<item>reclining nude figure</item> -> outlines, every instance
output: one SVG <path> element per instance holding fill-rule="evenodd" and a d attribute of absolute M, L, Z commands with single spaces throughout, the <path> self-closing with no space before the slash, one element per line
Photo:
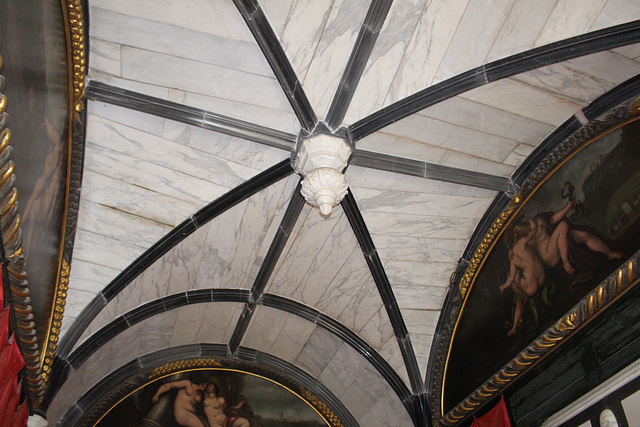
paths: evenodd
<path fill-rule="evenodd" d="M 178 390 L 175 398 L 173 415 L 176 421 L 180 426 L 189 427 L 207 427 L 203 420 L 197 416 L 195 406 L 202 401 L 202 392 L 206 389 L 207 383 L 195 384 L 188 380 L 181 380 L 162 384 L 152 399 L 153 403 L 157 403 L 161 395 L 172 389 L 177 388 Z"/>
<path fill-rule="evenodd" d="M 219 387 L 215 384 L 210 383 L 206 385 L 203 402 L 204 412 L 211 427 L 250 427 L 250 423 L 248 419 L 233 413 L 246 407 L 246 402 L 242 401 L 237 405 L 227 408 L 227 403 L 225 398 L 219 395 Z"/>

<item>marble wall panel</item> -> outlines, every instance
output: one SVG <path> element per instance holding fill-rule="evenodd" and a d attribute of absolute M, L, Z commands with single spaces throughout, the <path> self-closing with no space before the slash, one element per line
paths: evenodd
<path fill-rule="evenodd" d="M 331 11 L 333 0 L 294 0 L 289 11 L 289 16 L 283 31 L 280 36 L 280 41 L 285 52 L 298 78 L 302 81 L 306 73 L 326 24 L 329 15 Z"/>
<path fill-rule="evenodd" d="M 74 249 L 74 259 L 78 259 L 83 261 L 108 267 L 120 271 L 129 265 L 129 263 L 143 253 L 146 248 L 135 244 L 131 242 L 126 242 L 80 229 L 76 233 L 76 237 Z"/>
<path fill-rule="evenodd" d="M 418 115 L 413 115 L 384 128 L 384 132 L 403 138 L 407 138 L 419 142 L 423 142 L 430 145 L 453 151 L 457 151 L 485 159 L 499 162 L 505 159 L 518 143 L 508 139 L 452 124 Z"/>
<path fill-rule="evenodd" d="M 93 0 L 91 3 L 90 16 L 96 8 L 120 13 L 132 16 L 169 24 L 177 27 L 212 34 L 220 37 L 249 42 L 254 40 L 232 0 L 185 0 L 180 2 L 177 8 L 175 3 L 169 1 L 141 0 L 134 2 L 126 0 Z"/>
<path fill-rule="evenodd" d="M 409 41 L 406 51 L 386 99 L 385 104 L 393 103 L 430 86 L 457 28 L 460 20 L 470 0 L 432 0 L 426 2 L 426 6 Z"/>
<path fill-rule="evenodd" d="M 393 288 L 401 284 L 409 284 L 421 286 L 440 286 L 447 287 L 449 283 L 449 279 L 457 264 L 457 258 L 447 262 L 431 262 L 427 263 L 389 259 L 383 261 L 386 271 Z"/>
<path fill-rule="evenodd" d="M 398 305 L 403 313 L 405 309 L 428 310 L 440 310 L 448 287 L 448 283 L 443 283 L 442 278 L 439 282 L 427 285 L 403 284 L 394 284 L 392 286 Z M 455 270 L 451 269 L 450 274 Z"/>
<path fill-rule="evenodd" d="M 431 163 L 439 163 L 447 151 L 445 148 L 425 143 L 394 135 L 383 130 L 372 134 L 358 141 L 356 145 L 358 149 L 405 158 L 420 160 Z"/>
<path fill-rule="evenodd" d="M 409 425 L 413 422 L 407 412 L 401 410 L 405 408 L 400 408 L 398 404 L 399 401 L 395 400 L 390 395 L 385 399 L 379 399 L 370 409 L 360 422 L 360 425 L 366 426 L 373 425 L 380 422 L 391 423 L 402 423 L 402 425 Z M 393 424 L 384 424 L 388 426 Z"/>
<path fill-rule="evenodd" d="M 544 45 L 580 34 L 588 32 L 607 2 L 607 0 L 596 0 L 585 2 L 578 0 L 566 0 L 557 2 L 555 7 L 540 34 L 536 42 L 536 47 Z"/>
<path fill-rule="evenodd" d="M 420 0 L 402 0 L 393 2 L 390 8 L 367 63 L 366 67 L 356 89 L 345 118 L 345 123 L 351 124 L 384 106 L 384 102 L 398 68 L 407 49 L 408 41 L 414 32 L 419 19 L 425 7 L 425 2 Z"/>
<path fill-rule="evenodd" d="M 384 306 L 381 296 L 373 279 L 367 281 L 364 285 L 360 287 L 351 301 L 336 318 L 340 322 L 345 326 L 353 331 L 358 332 L 374 317 L 380 308 Z"/>
<path fill-rule="evenodd" d="M 323 385 L 333 392 L 335 396 L 339 399 L 348 387 L 355 382 L 356 378 L 360 375 L 367 363 L 360 353 L 344 342 L 338 349 L 330 361 L 323 370 L 318 379 Z"/>
<path fill-rule="evenodd" d="M 276 309 L 259 305 L 256 308 L 249 325 L 242 340 L 242 346 L 269 353 L 275 340 L 289 315 L 283 313 Z"/>
<path fill-rule="evenodd" d="M 196 342 L 203 343 L 217 343 L 228 344 L 244 307 L 244 304 L 227 302 L 215 302 L 210 304 L 206 304 L 207 308 L 205 312 L 200 327 L 196 336 Z"/>
<path fill-rule="evenodd" d="M 380 350 L 388 340 L 395 335 L 393 328 L 391 324 L 385 307 L 380 307 L 380 308 L 358 333 L 369 345 L 376 350 Z"/>
<path fill-rule="evenodd" d="M 165 119 L 152 115 L 122 107 L 97 101 L 89 101 L 87 109 L 89 114 L 88 119 L 87 132 L 93 139 L 93 121 L 101 121 L 107 123 L 111 121 L 154 135 L 161 136 L 165 125 Z M 103 128 L 97 126 L 96 133 Z"/>
<path fill-rule="evenodd" d="M 371 290 L 375 287 L 369 268 L 365 261 L 364 255 L 359 247 L 356 247 L 346 259 L 344 265 L 337 273 L 315 304 L 315 308 L 336 319 L 354 298 L 357 293 L 364 287 Z"/>
<path fill-rule="evenodd" d="M 170 346 L 180 346 L 195 343 L 198 332 L 201 327 L 204 316 L 209 304 L 202 303 L 200 304 L 191 304 L 186 306 L 180 307 L 176 309 L 176 322 L 170 340 Z"/>
<path fill-rule="evenodd" d="M 124 46 L 122 50 L 122 76 L 127 79 L 141 81 L 145 83 L 156 85 L 238 101 L 274 109 L 281 110 L 288 108 L 289 104 L 276 78 L 268 77 L 186 59 L 159 53 Z"/>
<path fill-rule="evenodd" d="M 523 144 L 519 144 L 510 154 L 504 161 L 504 165 L 512 166 L 514 170 L 522 164 L 526 159 L 534 150 L 535 148 L 529 145 Z M 508 175 L 501 175 L 506 177 Z"/>
<path fill-rule="evenodd" d="M 91 34 L 92 40 L 109 42 L 117 45 L 135 47 L 146 50 L 165 53 L 174 56 L 266 76 L 274 76 L 260 49 L 253 40 L 249 42 L 236 40 L 189 29 L 177 27 L 174 25 L 113 12 L 98 8 L 93 8 L 90 15 L 92 28 Z M 133 27 L 137 31 L 129 31 Z"/>
<path fill-rule="evenodd" d="M 71 265 L 69 283 L 69 289 L 79 289 L 91 292 L 95 294 L 99 292 L 119 274 L 120 270 L 93 263 L 87 262 L 73 257 Z"/>
<path fill-rule="evenodd" d="M 640 44 L 633 44 L 614 49 L 613 52 L 624 56 L 637 62 L 640 61 Z"/>
<path fill-rule="evenodd" d="M 170 88 L 159 86 L 145 82 L 131 80 L 126 78 L 122 78 L 122 76 L 116 76 L 105 73 L 99 70 L 93 70 L 91 68 L 87 79 L 94 80 L 121 88 L 137 92 L 162 99 L 168 99 Z"/>
<path fill-rule="evenodd" d="M 415 236 L 425 238 L 445 239 L 451 236 L 451 230 L 456 230 L 456 236 L 470 236 L 474 229 L 477 223 L 477 219 L 473 218 L 452 218 L 435 216 L 413 215 L 400 213 L 392 215 L 384 212 L 372 211 L 364 211 L 362 213 L 368 228 L 372 235 L 380 234 L 380 230 L 385 230 L 385 234 L 392 236 Z"/>
<path fill-rule="evenodd" d="M 430 353 L 433 340 L 433 333 L 427 334 L 422 334 L 410 333 L 409 335 L 416 357 L 420 373 L 423 379 L 426 377 L 426 371 L 428 366 Z"/>
<path fill-rule="evenodd" d="M 595 79 L 602 80 L 617 85 L 640 73 L 640 63 L 629 58 L 614 51 L 604 51 L 566 61 L 563 64 L 569 69 L 575 70 Z"/>
<path fill-rule="evenodd" d="M 441 165 L 466 170 L 502 177 L 510 177 L 516 169 L 509 163 L 513 163 L 513 157 L 522 145 L 521 143 L 513 148 L 508 154 L 502 162 L 495 162 L 480 158 L 475 156 L 453 151 L 447 152 L 440 162 Z"/>
<path fill-rule="evenodd" d="M 121 77 L 121 45 L 97 39 L 91 39 L 90 41 L 89 60 L 90 74 L 95 71 Z"/>
<path fill-rule="evenodd" d="M 522 116 L 554 126 L 559 126 L 581 109 L 581 105 L 567 100 L 547 91 L 539 89 L 511 79 L 502 79 L 476 88 L 459 96 L 497 108 L 503 109 Z"/>
<path fill-rule="evenodd" d="M 552 92 L 573 102 L 584 105 L 613 88 L 615 84 L 599 78 L 588 75 L 569 67 L 563 63 L 562 63 L 536 69 L 513 77 L 514 80 L 535 87 Z"/>
<path fill-rule="evenodd" d="M 378 254 L 383 261 L 391 259 L 426 263 L 435 262 L 449 262 L 460 257 L 467 244 L 467 240 L 461 239 L 456 234 L 455 238 L 447 239 L 428 239 L 412 236 L 392 236 L 386 235 L 384 230 L 378 230 L 378 234 L 372 235 Z"/>
<path fill-rule="evenodd" d="M 270 25 L 277 36 L 281 37 L 283 31 L 290 14 L 291 7 L 294 1 L 295 0 L 261 0 L 260 4 L 263 11 L 268 20 Z"/>
<path fill-rule="evenodd" d="M 316 325 L 293 315 L 287 315 L 284 323 L 270 349 L 270 353 L 278 357 L 291 363 L 298 357 L 304 346 L 316 328 Z"/>
<path fill-rule="evenodd" d="M 540 0 L 533 2 L 526 0 L 516 0 L 511 8 L 503 25 L 492 46 L 486 59 L 486 62 L 494 61 L 533 48 L 538 36 L 545 25 L 556 5 L 557 0 Z"/>
<path fill-rule="evenodd" d="M 356 41 L 369 5 L 366 1 L 338 0 L 333 2 L 332 8 L 308 69 L 305 75 L 297 76 L 303 81 L 305 92 L 313 108 L 320 119 L 325 118 L 347 64 Z"/>
<path fill-rule="evenodd" d="M 168 181 L 181 179 L 189 176 L 230 189 L 238 185 L 257 174 L 259 171 L 241 164 L 214 156 L 202 151 L 126 126 L 111 122 L 105 119 L 98 118 L 91 125 L 93 129 L 87 138 L 89 142 L 135 159 L 139 162 L 146 162 L 165 169 L 154 169 L 153 173 L 165 173 L 159 177 Z M 116 175 L 119 170 L 113 170 L 111 174 Z"/>
<path fill-rule="evenodd" d="M 63 324 L 68 324 L 67 327 L 72 323 L 72 319 L 76 319 L 82 311 L 95 297 L 96 293 L 79 289 L 70 289 L 67 291 L 67 295 L 64 310 Z"/>
<path fill-rule="evenodd" d="M 332 334 L 328 331 L 322 328 L 316 328 L 299 354 L 295 361 L 295 365 L 303 369 L 316 378 L 321 374 L 335 355 L 342 344 L 341 339 Z"/>
<path fill-rule="evenodd" d="M 456 96 L 431 106 L 419 112 L 420 115 L 478 131 L 501 137 L 536 147 L 556 127 L 540 122 L 497 108 L 469 100 L 459 96 Z"/>
<path fill-rule="evenodd" d="M 389 365 L 404 382 L 407 387 L 410 387 L 410 381 L 406 367 L 404 363 L 404 359 L 399 347 L 397 338 L 394 334 L 379 350 L 379 354 Z"/>
<path fill-rule="evenodd" d="M 147 354 L 164 349 L 169 347 L 171 338 L 174 332 L 174 327 L 176 326 L 177 310 L 171 310 L 159 314 L 134 325 L 128 329 L 133 329 L 132 333 L 137 337 L 139 346 L 137 354 L 130 352 L 125 352 L 121 360 L 113 360 L 111 368 L 115 369 L 135 357 Z M 119 337 L 121 340 L 127 337 Z M 114 342 L 114 348 L 118 344 Z"/>
<path fill-rule="evenodd" d="M 455 34 L 451 42 L 436 74 L 436 79 L 441 81 L 483 64 L 485 59 L 501 29 L 513 4 L 514 0 L 492 0 L 490 1 L 470 1 L 459 23 Z"/>
<path fill-rule="evenodd" d="M 88 201 L 136 215 L 173 227 L 180 223 L 199 209 L 203 203 L 197 204 L 161 194 L 156 191 L 147 189 L 132 183 L 128 183 L 87 170 L 83 174 L 83 199 Z"/>
<path fill-rule="evenodd" d="M 640 3 L 634 0 L 607 0 L 607 1 L 592 25 L 591 30 L 592 31 L 613 26 L 622 23 L 640 19 Z"/>
<path fill-rule="evenodd" d="M 181 242 L 171 250 L 172 263 L 168 283 L 167 293 L 172 294 L 182 292 L 188 290 L 202 288 L 201 284 L 197 283 L 197 277 L 207 236 L 207 230 L 198 229 Z"/>

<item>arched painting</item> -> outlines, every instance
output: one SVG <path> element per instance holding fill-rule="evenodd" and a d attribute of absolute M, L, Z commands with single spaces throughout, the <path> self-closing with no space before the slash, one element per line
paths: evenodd
<path fill-rule="evenodd" d="M 259 376 L 239 371 L 222 369 L 206 369 L 179 373 L 155 380 L 131 393 L 108 412 L 96 425 L 102 427 L 112 426 L 131 427 L 144 426 L 253 427 L 272 427 L 281 426 L 317 427 L 329 425 L 319 413 L 309 403 L 292 391 L 277 383 Z"/>
<path fill-rule="evenodd" d="M 640 155 L 640 120 L 635 118 L 613 127 L 573 148 L 525 194 L 518 195 L 523 198 L 507 216 L 465 296 L 450 344 L 442 388 L 442 413 L 446 414 L 492 377 L 560 319 L 638 251 L 640 244 Z"/>

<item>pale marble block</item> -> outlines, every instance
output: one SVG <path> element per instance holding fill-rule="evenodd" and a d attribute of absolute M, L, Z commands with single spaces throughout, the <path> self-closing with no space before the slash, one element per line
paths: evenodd
<path fill-rule="evenodd" d="M 90 171 L 86 169 L 83 174 L 83 199 L 116 209 L 173 227 L 179 224 L 198 210 L 204 203 L 198 203 L 182 200 L 147 189 Z"/>
<path fill-rule="evenodd" d="M 303 369 L 316 378 L 322 373 L 343 343 L 340 339 L 328 331 L 322 328 L 316 328 L 299 354 L 295 361 L 295 365 Z"/>
<path fill-rule="evenodd" d="M 535 47 L 540 46 L 588 32 L 606 4 L 608 0 L 596 0 L 585 2 L 581 0 L 564 0 L 557 3 L 546 24 L 543 28 L 536 42 Z"/>
<path fill-rule="evenodd" d="M 410 333 L 410 337 L 412 344 L 416 357 L 421 376 L 423 379 L 426 375 L 426 371 L 428 366 L 429 359 L 433 338 L 433 332 L 429 334 L 422 334 Z"/>
<path fill-rule="evenodd" d="M 200 328 L 198 331 L 195 342 L 202 343 L 215 343 L 228 344 L 245 304 L 228 302 L 215 302 L 207 305 L 207 309 L 204 314 Z"/>
<path fill-rule="evenodd" d="M 266 17 L 275 34 L 280 39 L 286 23 L 289 17 L 290 11 L 294 0 L 262 0 L 260 3 L 262 10 Z"/>
<path fill-rule="evenodd" d="M 282 46 L 298 78 L 303 81 L 308 67 L 311 62 L 313 55 L 326 24 L 327 19 L 329 15 L 333 1 L 329 0 L 294 0 L 289 13 L 289 17 L 280 38 Z"/>
<path fill-rule="evenodd" d="M 233 137 L 205 129 L 176 122 L 166 119 L 162 136 L 166 139 L 212 156 L 242 165 L 257 171 L 265 170 L 290 156 L 290 152 L 238 138 Z"/>
<path fill-rule="evenodd" d="M 196 93 L 244 102 L 278 110 L 285 110 L 289 104 L 277 80 L 273 78 L 231 69 L 159 53 L 142 50 L 125 46 L 122 50 L 122 74 L 124 78 Z"/>
<path fill-rule="evenodd" d="M 427 3 L 408 44 L 406 51 L 387 96 L 386 103 L 396 102 L 406 97 L 430 86 L 458 26 L 469 0 L 432 0 Z"/>
<path fill-rule="evenodd" d="M 439 164 L 445 166 L 487 174 L 506 178 L 511 176 L 515 170 L 515 168 L 507 163 L 512 156 L 513 152 L 518 146 L 514 146 L 512 151 L 508 153 L 503 162 L 490 161 L 488 160 L 458 152 L 447 152 Z"/>
<path fill-rule="evenodd" d="M 147 324 L 141 325 L 139 324 L 132 327 L 128 328 L 120 333 L 112 340 L 111 351 L 104 361 L 106 363 L 110 365 L 110 371 L 117 369 L 134 359 L 138 354 L 141 341 L 140 338 L 146 331 L 140 329 L 145 327 L 148 328 L 153 327 L 147 322 L 140 322 Z"/>
<path fill-rule="evenodd" d="M 640 2 L 633 0 L 607 0 L 607 1 L 594 22 L 590 30 L 593 31 L 640 19 Z"/>
<path fill-rule="evenodd" d="M 274 308 L 258 305 L 255 310 L 241 343 L 242 346 L 261 351 L 266 353 L 270 353 L 274 342 L 281 330 L 286 320 L 289 315 L 285 314 Z"/>
<path fill-rule="evenodd" d="M 357 142 L 357 148 L 367 151 L 405 158 L 420 160 L 431 163 L 438 163 L 446 153 L 445 147 L 439 147 L 394 135 L 384 129 L 362 139 Z"/>
<path fill-rule="evenodd" d="M 66 334 L 69 329 L 76 319 L 75 317 L 68 316 L 64 316 L 62 320 L 62 323 L 60 329 L 59 335 L 59 339 L 62 339 Z"/>
<path fill-rule="evenodd" d="M 604 51 L 566 61 L 563 63 L 568 69 L 576 70 L 589 76 L 594 79 L 602 80 L 617 85 L 640 73 L 640 63 L 615 52 L 616 51 Z"/>
<path fill-rule="evenodd" d="M 107 236 L 103 236 L 79 229 L 76 233 L 76 241 L 74 249 L 74 259 L 78 259 L 83 261 L 108 267 L 120 271 L 127 267 L 129 263 L 143 253 L 146 248 L 130 242 L 126 242 L 114 239 Z"/>
<path fill-rule="evenodd" d="M 555 126 L 559 126 L 581 109 L 581 105 L 567 100 L 546 91 L 509 79 L 503 79 L 484 85 L 460 95 L 465 98 L 497 108 L 503 109 L 525 117 Z"/>
<path fill-rule="evenodd" d="M 206 230 L 198 229 L 188 236 L 176 246 L 171 249 L 173 262 L 171 263 L 169 280 L 167 293 L 172 294 L 200 288 L 197 279 L 201 259 L 204 248 L 207 235 Z"/>
<path fill-rule="evenodd" d="M 72 260 L 69 278 L 69 289 L 79 289 L 97 294 L 99 292 L 119 274 L 120 270 L 111 268 L 93 263 L 83 261 L 74 257 Z"/>
<path fill-rule="evenodd" d="M 367 362 L 359 353 L 346 343 L 343 343 L 319 376 L 318 380 L 333 393 L 339 399 L 344 392 L 356 379 L 361 373 Z"/>
<path fill-rule="evenodd" d="M 401 213 L 395 214 L 391 216 L 387 213 L 374 211 L 363 211 L 363 216 L 370 232 L 372 235 L 381 234 L 379 230 L 385 230 L 385 234 L 392 236 L 405 236 L 410 235 L 425 238 L 450 238 L 451 234 L 451 230 L 456 230 L 456 236 L 470 236 L 474 229 L 477 223 L 477 218 L 452 218 L 435 216 L 409 215 Z"/>
<path fill-rule="evenodd" d="M 161 137 L 99 118 L 93 123 L 94 130 L 86 139 L 90 142 L 100 146 L 146 163 L 150 170 L 154 165 L 167 169 L 161 176 L 166 176 L 165 180 L 174 179 L 179 172 L 181 177 L 186 175 L 230 189 L 242 183 L 260 172 L 255 169 L 211 155 L 207 153 Z M 156 169 L 151 170 L 160 174 L 164 169 Z M 117 169 L 110 174 L 117 175 Z"/>
<path fill-rule="evenodd" d="M 448 286 L 451 273 L 455 270 L 457 257 L 446 262 L 431 262 L 427 263 L 389 259 L 384 260 L 385 269 L 393 288 L 401 284 L 410 284 L 422 286 Z M 421 296 L 417 295 L 418 299 Z"/>
<path fill-rule="evenodd" d="M 413 422 L 399 400 L 390 394 L 386 394 L 386 399 L 379 399 L 369 410 L 365 416 L 361 419 L 360 424 L 364 426 L 385 425 L 411 425 Z"/>
<path fill-rule="evenodd" d="M 131 242 L 143 247 L 149 247 L 162 237 L 172 230 L 171 226 L 150 220 L 99 204 L 87 200 L 82 203 L 78 220 L 78 228 L 90 232 L 126 242 Z M 113 227 L 116 223 L 120 227 Z"/>
<path fill-rule="evenodd" d="M 64 314 L 71 318 L 75 318 L 79 316 L 82 311 L 96 296 L 96 294 L 92 292 L 75 289 L 69 289 L 67 292 L 67 296 L 64 308 Z"/>
<path fill-rule="evenodd" d="M 447 262 L 459 258 L 467 245 L 467 241 L 459 238 L 443 239 L 437 239 L 433 238 L 428 240 L 424 238 L 413 236 L 389 236 L 384 234 L 386 230 L 378 230 L 382 234 L 377 234 L 372 236 L 377 251 L 381 259 L 384 261 L 389 259 L 428 263 L 431 262 Z"/>
<path fill-rule="evenodd" d="M 410 334 L 433 335 L 440 316 L 440 310 L 435 309 L 427 310 L 403 309 L 402 312 L 406 327 Z"/>
<path fill-rule="evenodd" d="M 380 350 L 385 343 L 392 337 L 396 335 L 395 334 L 385 307 L 383 305 L 358 333 L 374 350 Z"/>
<path fill-rule="evenodd" d="M 477 1 L 470 1 L 443 58 L 435 77 L 441 81 L 447 79 L 483 64 L 506 19 L 514 0 L 503 0 Z M 482 33 L 482 37 L 477 36 Z"/>
<path fill-rule="evenodd" d="M 228 264 L 233 260 L 235 251 L 235 240 L 240 228 L 242 224 L 242 219 L 248 202 L 244 201 L 228 210 L 206 224 L 201 225 L 201 230 L 207 234 L 204 244 L 197 275 L 196 282 L 200 288 L 223 288 L 232 287 L 233 284 L 221 282 L 221 278 L 226 269 Z"/>
<path fill-rule="evenodd" d="M 369 280 L 360 288 L 351 301 L 337 317 L 336 319 L 346 327 L 355 332 L 360 331 L 372 318 L 384 304 L 376 285 L 373 280 Z"/>
<path fill-rule="evenodd" d="M 175 263 L 174 261 L 175 253 L 170 252 L 149 266 L 137 277 L 128 285 L 125 291 L 134 292 L 135 297 L 127 298 L 121 297 L 125 300 L 129 299 L 137 303 L 136 305 L 164 297 L 172 293 L 169 290 L 169 279 L 172 274 L 172 269 Z M 118 312 L 118 314 L 128 311 L 123 309 Z"/>
<path fill-rule="evenodd" d="M 137 356 L 140 356 L 155 352 L 169 347 L 170 341 L 176 324 L 177 314 L 177 310 L 170 310 L 156 315 L 136 324 L 129 329 L 134 329 L 139 345 Z M 116 368 L 116 360 L 111 368 Z"/>
<path fill-rule="evenodd" d="M 456 96 L 422 110 L 417 114 L 427 117 L 472 129 L 480 132 L 494 135 L 529 145 L 535 146 L 555 129 L 554 126 L 527 118 L 510 112 L 466 99 L 460 96 Z"/>
<path fill-rule="evenodd" d="M 478 189 L 468 186 L 422 178 L 423 177 L 413 176 L 397 173 L 366 168 L 355 166 L 350 166 L 345 175 L 357 201 L 359 188 L 371 188 L 383 190 L 403 191 L 412 192 L 423 192 L 433 194 L 450 194 L 462 196 L 473 196 L 477 194 Z"/>
<path fill-rule="evenodd" d="M 430 310 L 440 310 L 448 287 L 448 280 L 441 279 L 439 283 L 430 280 L 429 285 L 399 284 L 392 284 L 393 291 L 398 305 L 402 311 L 405 309 Z M 455 270 L 451 269 L 449 275 Z"/>
<path fill-rule="evenodd" d="M 93 80 L 120 88 L 125 89 L 163 99 L 167 99 L 169 91 L 168 88 L 155 85 L 143 82 L 128 79 L 103 73 L 97 70 L 90 70 L 88 77 L 91 80 Z"/>
<path fill-rule="evenodd" d="M 635 43 L 637 44 L 632 44 L 614 49 L 613 52 L 634 60 L 637 62 L 640 61 L 640 43 Z"/>
<path fill-rule="evenodd" d="M 89 17 L 93 14 L 93 10 L 97 8 L 121 13 L 154 21 L 163 22 L 178 27 L 213 34 L 221 37 L 244 41 L 252 41 L 253 38 L 242 17 L 233 3 L 225 0 L 184 0 L 178 4 L 168 1 L 140 0 L 133 2 L 126 0 L 93 0 L 91 4 Z"/>
<path fill-rule="evenodd" d="M 315 308 L 332 317 L 337 318 L 362 288 L 371 289 L 376 288 L 372 276 L 361 249 L 357 246 L 346 259 L 343 267 L 338 271 L 315 304 Z"/>
<path fill-rule="evenodd" d="M 585 74 L 570 67 L 562 63 L 536 69 L 513 77 L 513 79 L 528 85 L 552 92 L 558 96 L 562 96 L 571 101 L 580 104 L 586 105 L 592 100 L 603 94 L 615 86 L 613 83 Z"/>
<path fill-rule="evenodd" d="M 99 122 L 104 119 L 125 125 L 139 130 L 148 133 L 160 136 L 162 135 L 165 119 L 149 114 L 118 106 L 97 101 L 93 101 L 89 100 L 87 110 L 89 114 L 87 122 L 87 138 L 94 138 L 94 128 L 93 123 L 96 119 Z M 102 128 L 99 126 L 95 129 L 97 134 Z"/>
<path fill-rule="evenodd" d="M 398 373 L 398 371 L 404 372 L 404 378 L 408 378 L 404 362 L 403 356 L 398 343 L 397 337 L 394 335 L 387 340 L 387 341 L 378 351 L 379 355 L 387 362 L 392 369 Z M 409 385 L 409 381 L 406 381 L 406 384 Z"/>
<path fill-rule="evenodd" d="M 535 148 L 529 145 L 521 144 L 520 143 L 504 161 L 504 164 L 515 167 L 516 168 L 520 166 L 529 156 L 533 152 Z"/>
<path fill-rule="evenodd" d="M 490 62 L 532 49 L 540 32 L 546 23 L 554 8 L 558 0 L 539 0 L 534 2 L 527 0 L 515 0 L 499 33 L 485 61 Z"/>
<path fill-rule="evenodd" d="M 410 425 L 413 423 L 410 419 L 402 403 L 386 381 L 381 376 L 372 366 L 367 364 L 351 385 L 347 387 L 341 397 L 341 401 L 345 404 L 355 418 L 358 419 L 361 425 L 377 425 L 382 426 L 405 425 Z M 385 410 L 380 412 L 379 417 L 374 424 L 366 424 L 363 420 L 366 415 L 370 413 L 377 404 L 385 405 Z"/>
<path fill-rule="evenodd" d="M 180 307 L 176 309 L 176 321 L 170 341 L 170 346 L 180 346 L 195 343 L 198 331 L 201 327 L 205 312 L 207 311 L 209 303 L 201 303 L 199 304 L 191 304 L 186 306 Z"/>
<path fill-rule="evenodd" d="M 288 362 L 293 363 L 300 353 L 316 327 L 315 324 L 293 315 L 286 315 L 286 320 L 283 325 L 271 348 L 270 353 Z"/>
<path fill-rule="evenodd" d="M 487 200 L 474 197 L 450 195 L 430 194 L 425 193 L 384 190 L 379 191 L 375 189 L 358 189 L 358 205 L 361 210 L 369 212 L 376 211 L 385 212 L 393 214 L 412 214 L 420 216 L 448 216 L 452 218 L 475 218 L 486 210 L 488 206 Z"/>
<path fill-rule="evenodd" d="M 394 135 L 452 151 L 456 151 L 493 161 L 502 161 L 515 146 L 516 142 L 508 139 L 451 124 L 419 115 L 413 115 L 385 127 L 384 132 Z"/>
<path fill-rule="evenodd" d="M 274 76 L 260 49 L 253 40 L 249 42 L 236 40 L 179 27 L 169 24 L 94 8 L 91 15 L 91 36 L 98 41 L 106 41 L 118 45 L 134 47 L 151 51 L 160 52 L 182 58 L 216 65 L 266 76 Z M 129 30 L 136 27 L 136 31 Z"/>
<path fill-rule="evenodd" d="M 89 51 L 89 61 L 90 69 L 89 73 L 99 72 L 121 77 L 121 46 L 117 44 L 97 39 L 92 38 L 90 39 L 91 47 Z"/>
<path fill-rule="evenodd" d="M 407 42 L 410 38 L 425 7 L 424 1 L 418 0 L 401 0 L 393 2 L 390 8 L 367 63 L 367 65 L 359 82 L 344 120 L 346 124 L 351 124 L 390 103 L 385 101 L 394 78 L 407 49 Z"/>
<path fill-rule="evenodd" d="M 314 110 L 320 119 L 324 119 L 335 94 L 356 41 L 369 4 L 364 1 L 338 0 L 334 3 L 318 44 L 316 48 L 307 71 L 301 78 L 305 92 Z"/>
<path fill-rule="evenodd" d="M 300 130 L 300 123 L 297 117 L 291 108 L 289 104 L 280 106 L 280 109 L 276 109 L 250 104 L 229 99 L 204 95 L 199 93 L 186 92 L 184 102 L 186 105 L 205 110 L 211 113 L 229 117 L 289 133 L 297 135 Z M 258 144 L 254 142 L 249 142 L 255 146 Z"/>

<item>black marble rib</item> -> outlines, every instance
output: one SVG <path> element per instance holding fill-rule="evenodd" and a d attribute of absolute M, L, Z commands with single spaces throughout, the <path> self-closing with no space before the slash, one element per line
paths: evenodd
<path fill-rule="evenodd" d="M 373 243 L 365 223 L 355 201 L 350 191 L 341 203 L 346 215 L 360 245 L 384 304 L 398 342 L 403 343 L 410 341 L 404 321 L 396 302 L 390 283 Z M 423 384 L 415 355 L 410 345 L 400 345 L 400 347 L 414 394 L 422 394 Z"/>
<path fill-rule="evenodd" d="M 188 106 L 137 92 L 117 87 L 93 80 L 89 80 L 85 92 L 87 99 L 108 103 L 183 123 L 219 132 L 228 135 L 252 141 L 289 151 L 295 149 L 296 135 L 291 134 L 252 123 L 193 107 Z"/>
<path fill-rule="evenodd" d="M 640 42 L 640 20 L 589 33 L 537 48 L 492 62 L 439 83 L 384 108 L 360 120 L 349 127 L 354 142 L 371 134 L 394 122 L 402 119 L 425 108 L 472 89 L 497 80 L 524 72 L 570 59 L 634 43 Z"/>
<path fill-rule="evenodd" d="M 295 73 L 279 41 L 262 10 L 257 0 L 233 0 L 266 58 L 300 122 L 302 128 L 312 132 L 318 121 L 298 78 Z"/>
<path fill-rule="evenodd" d="M 186 220 L 157 242 L 116 277 L 83 311 L 73 324 L 63 338 L 58 350 L 58 355 L 63 358 L 67 356 L 88 325 L 108 302 L 149 266 L 193 232 L 199 227 L 256 193 L 293 173 L 290 160 L 286 159 L 235 188 L 199 211 L 193 217 Z"/>
<path fill-rule="evenodd" d="M 341 126 L 344 118 L 349 107 L 370 56 L 372 52 L 380 30 L 385 20 L 393 0 L 373 0 L 363 22 L 358 36 L 331 104 L 325 121 L 330 128 L 337 129 Z"/>
<path fill-rule="evenodd" d="M 591 121 L 610 110 L 616 106 L 632 97 L 636 97 L 640 90 L 640 74 L 629 79 L 597 98 L 588 105 L 582 111 L 586 118 Z"/>

